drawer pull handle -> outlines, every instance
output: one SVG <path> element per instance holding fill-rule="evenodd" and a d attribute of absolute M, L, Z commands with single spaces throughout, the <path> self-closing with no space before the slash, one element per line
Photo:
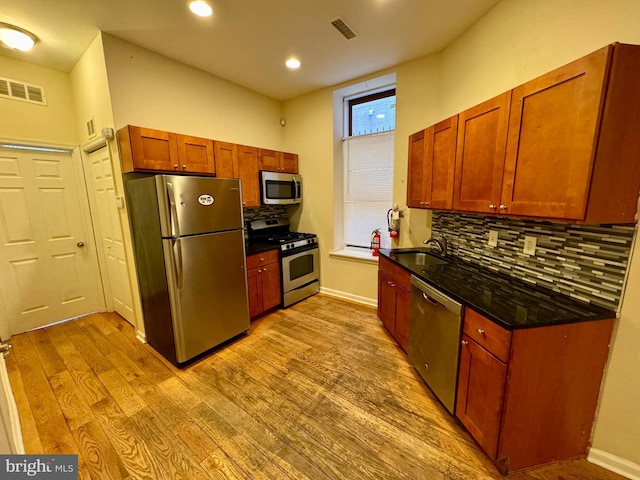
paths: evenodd
<path fill-rule="evenodd" d="M 481 335 L 485 335 L 485 330 L 480 328 L 479 327 L 478 332 Z"/>
<path fill-rule="evenodd" d="M 468 345 L 468 341 L 464 340 L 462 340 L 461 343 L 462 346 L 466 346 Z"/>

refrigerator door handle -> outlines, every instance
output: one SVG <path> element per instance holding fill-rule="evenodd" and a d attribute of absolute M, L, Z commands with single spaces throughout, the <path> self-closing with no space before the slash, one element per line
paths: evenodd
<path fill-rule="evenodd" d="M 176 288 L 181 290 L 183 281 L 183 263 L 182 254 L 181 239 L 180 238 L 173 240 L 173 252 L 174 262 L 176 274 Z"/>
<path fill-rule="evenodd" d="M 177 210 L 175 199 L 173 183 L 167 182 L 166 185 L 167 192 L 170 209 L 170 216 L 171 234 L 174 239 L 180 236 L 180 231 L 178 219 Z"/>

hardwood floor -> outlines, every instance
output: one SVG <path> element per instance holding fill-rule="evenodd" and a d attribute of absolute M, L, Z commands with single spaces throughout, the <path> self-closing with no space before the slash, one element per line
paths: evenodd
<path fill-rule="evenodd" d="M 147 346 L 137 341 L 132 327 L 115 314 L 96 314 L 13 337 L 13 353 L 6 361 L 21 419 L 27 453 L 79 453 L 79 478 L 86 479 L 362 479 L 504 479 L 455 419 L 446 412 L 415 373 L 405 355 L 383 328 L 373 309 L 318 294 L 286 310 L 281 310 L 252 322 L 250 334 L 179 371 Z M 582 459 L 511 474 L 508 478 L 517 480 L 584 479 L 623 479 Z"/>

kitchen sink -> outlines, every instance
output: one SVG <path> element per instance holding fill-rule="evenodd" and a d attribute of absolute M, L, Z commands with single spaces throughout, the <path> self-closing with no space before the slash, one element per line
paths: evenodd
<path fill-rule="evenodd" d="M 400 263 L 408 267 L 421 267 L 423 268 L 432 266 L 443 265 L 448 263 L 445 259 L 429 252 L 429 249 L 423 248 L 409 248 L 407 249 L 393 249 L 390 251 L 394 259 Z"/>

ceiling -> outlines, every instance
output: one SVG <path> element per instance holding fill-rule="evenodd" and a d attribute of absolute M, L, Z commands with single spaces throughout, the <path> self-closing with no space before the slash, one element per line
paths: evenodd
<path fill-rule="evenodd" d="M 0 46 L 0 54 L 62 71 L 69 72 L 100 30 L 119 38 L 195 67 L 278 100 L 286 100 L 405 62 L 443 49 L 492 8 L 500 0 L 208 0 L 214 11 L 210 18 L 195 17 L 187 8 L 187 0 L 0 0 L 0 21 L 16 25 L 37 35 L 41 40 L 31 52 L 21 53 Z M 348 41 L 330 23 L 339 16 L 358 35 Z M 291 56 L 299 57 L 303 66 L 294 72 L 285 68 L 284 61 Z"/>

